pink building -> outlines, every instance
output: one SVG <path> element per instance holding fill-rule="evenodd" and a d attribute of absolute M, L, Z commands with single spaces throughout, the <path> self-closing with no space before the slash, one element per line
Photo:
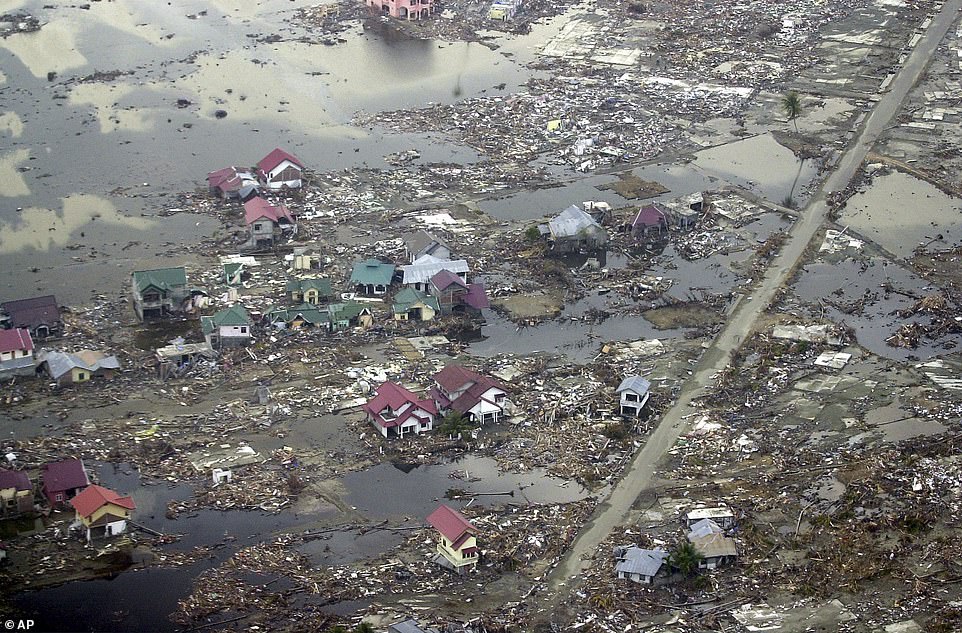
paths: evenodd
<path fill-rule="evenodd" d="M 369 6 L 376 10 L 379 9 L 382 14 L 389 15 L 396 18 L 411 20 L 412 19 L 425 19 L 429 17 L 433 11 L 433 0 L 366 0 Z"/>

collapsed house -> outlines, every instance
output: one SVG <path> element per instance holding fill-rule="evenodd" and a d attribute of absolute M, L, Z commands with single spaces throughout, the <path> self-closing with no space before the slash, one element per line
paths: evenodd
<path fill-rule="evenodd" d="M 258 180 L 251 171 L 232 166 L 208 173 L 207 178 L 209 193 L 225 200 L 238 199 L 245 201 L 257 193 L 258 189 Z"/>
<path fill-rule="evenodd" d="M 158 377 L 162 380 L 179 377 L 189 372 L 197 366 L 203 364 L 212 364 L 217 355 L 209 343 L 192 343 L 176 342 L 169 345 L 155 350 L 155 360 L 157 367 Z"/>

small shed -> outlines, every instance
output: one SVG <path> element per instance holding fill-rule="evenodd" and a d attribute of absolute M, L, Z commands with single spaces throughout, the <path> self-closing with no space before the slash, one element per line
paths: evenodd
<path fill-rule="evenodd" d="M 686 526 L 690 529 L 697 523 L 704 519 L 709 519 L 726 531 L 735 526 L 735 516 L 732 510 L 726 506 L 716 506 L 718 507 L 698 508 L 692 510 L 685 515 Z"/>
<path fill-rule="evenodd" d="M 576 252 L 582 250 L 596 250 L 602 248 L 607 244 L 608 236 L 604 228 L 589 214 L 579 207 L 572 205 L 560 213 L 546 224 L 539 227 L 539 231 L 548 238 L 552 245 L 552 249 L 558 252 Z"/>
<path fill-rule="evenodd" d="M 668 557 L 668 552 L 660 549 L 649 550 L 633 546 L 624 549 L 619 552 L 618 562 L 616 566 L 616 574 L 618 578 L 625 579 L 641 584 L 652 585 L 656 577 L 660 574 L 665 561 Z"/>
<path fill-rule="evenodd" d="M 669 224 L 669 216 L 666 209 L 662 204 L 654 203 L 645 206 L 640 209 L 637 214 L 631 225 L 632 233 L 635 237 L 648 237 L 652 235 L 660 235 L 668 230 Z"/>

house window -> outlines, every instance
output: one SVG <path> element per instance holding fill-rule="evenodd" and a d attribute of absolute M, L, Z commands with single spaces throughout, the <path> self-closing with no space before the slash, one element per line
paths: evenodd
<path fill-rule="evenodd" d="M 64 495 L 61 493 L 59 493 L 55 495 L 55 501 L 62 502 L 64 499 Z"/>
<path fill-rule="evenodd" d="M 144 301 L 149 302 L 156 302 L 160 300 L 160 294 L 155 292 L 150 292 L 143 296 Z"/>
<path fill-rule="evenodd" d="M 496 394 L 494 399 L 496 404 L 497 403 L 501 403 L 505 398 L 505 394 Z"/>
<path fill-rule="evenodd" d="M 260 223 L 256 223 L 253 225 L 253 229 L 256 231 L 261 231 L 263 225 Z"/>
<path fill-rule="evenodd" d="M 86 378 L 86 374 L 83 372 L 79 372 L 78 375 L 78 380 L 85 380 Z"/>
<path fill-rule="evenodd" d="M 241 326 L 240 329 L 240 333 L 242 334 L 246 334 L 247 332 L 247 327 L 245 326 Z"/>
<path fill-rule="evenodd" d="M 637 394 L 631 393 L 626 393 L 625 396 L 625 400 L 629 402 L 638 402 L 639 398 Z"/>

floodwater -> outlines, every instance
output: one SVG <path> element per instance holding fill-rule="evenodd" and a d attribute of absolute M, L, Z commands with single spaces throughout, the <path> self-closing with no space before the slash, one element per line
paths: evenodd
<path fill-rule="evenodd" d="M 476 43 L 450 43 L 409 38 L 376 21 L 369 28 L 356 23 L 335 47 L 296 41 L 308 32 L 284 24 L 296 8 L 316 2 L 268 0 L 256 4 L 184 0 L 156 5 L 125 0 L 90 4 L 88 10 L 27 0 L 14 5 L 39 17 L 45 26 L 38 32 L 13 35 L 0 41 L 0 89 L 5 97 L 0 112 L 0 269 L 19 273 L 5 276 L 0 297 L 7 299 L 54 291 L 62 303 L 86 302 L 93 292 L 120 289 L 131 268 L 147 255 L 164 261 L 161 246 L 190 246 L 213 236 L 220 224 L 208 217 L 156 217 L 176 204 L 168 196 L 203 186 L 206 173 L 227 165 L 253 165 L 277 145 L 289 149 L 317 171 L 365 166 L 385 166 L 383 155 L 414 148 L 424 161 L 471 163 L 479 159 L 476 152 L 422 135 L 349 126 L 354 113 L 421 107 L 430 102 L 447 103 L 499 90 L 513 91 L 532 74 L 508 57 Z M 99 71 L 120 73 L 110 80 L 81 80 Z M 280 34 L 282 41 L 266 42 L 265 34 Z M 217 109 L 228 112 L 225 118 L 215 117 Z"/>
<path fill-rule="evenodd" d="M 851 196 L 838 222 L 852 228 L 899 258 L 908 258 L 912 256 L 914 249 L 921 245 L 932 244 L 932 248 L 941 249 L 962 244 L 962 201 L 947 195 L 933 185 L 901 172 L 892 172 L 874 178 L 870 186 L 864 191 Z"/>
<path fill-rule="evenodd" d="M 753 137 L 697 152 L 694 165 L 710 175 L 716 176 L 730 183 L 744 187 L 773 201 L 780 203 L 792 194 L 794 185 L 794 198 L 798 200 L 801 193 L 817 174 L 817 167 L 812 160 L 800 161 L 792 151 L 779 144 L 771 134 L 762 134 Z"/>
<path fill-rule="evenodd" d="M 574 482 L 548 476 L 542 468 L 523 473 L 499 473 L 497 463 L 494 459 L 470 455 L 458 460 L 440 464 L 411 467 L 404 464 L 383 463 L 365 471 L 346 474 L 342 480 L 348 491 L 345 501 L 373 520 L 406 518 L 415 521 L 421 521 L 443 501 L 459 508 L 471 498 L 471 493 L 514 492 L 514 497 L 503 495 L 474 497 L 474 504 L 488 505 L 512 500 L 521 503 L 565 503 L 585 499 L 590 493 Z M 452 489 L 466 490 L 466 498 L 459 501 L 446 501 L 445 494 Z"/>
<path fill-rule="evenodd" d="M 886 293 L 883 284 L 890 284 L 896 290 L 914 294 L 925 295 L 926 282 L 907 270 L 885 259 L 872 258 L 864 262 L 849 259 L 835 264 L 818 263 L 806 265 L 793 288 L 798 297 L 811 305 L 817 315 L 821 306 L 827 319 L 853 328 L 857 342 L 873 353 L 885 358 L 905 361 L 913 357 L 924 361 L 945 353 L 942 344 L 956 342 L 957 337 L 950 334 L 930 342 L 923 338 L 917 349 L 888 346 L 885 340 L 894 335 L 901 325 L 913 322 L 928 324 L 932 318 L 923 314 L 902 318 L 896 312 L 911 309 L 917 300 L 895 292 Z M 870 297 L 861 313 L 846 314 L 832 304 L 846 306 L 863 297 Z"/>

